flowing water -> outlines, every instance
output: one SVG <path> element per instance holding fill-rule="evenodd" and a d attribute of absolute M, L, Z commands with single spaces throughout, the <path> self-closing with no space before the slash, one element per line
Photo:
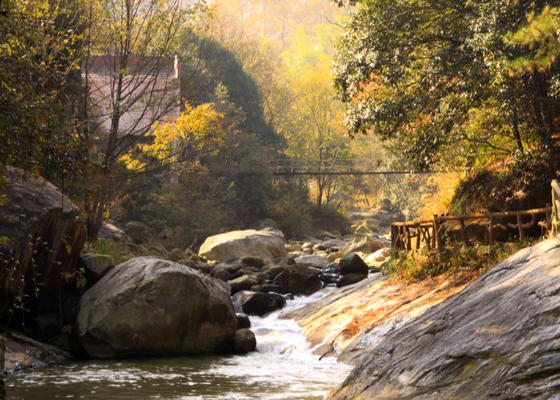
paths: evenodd
<path fill-rule="evenodd" d="M 262 318 L 251 317 L 252 329 L 257 338 L 257 352 L 244 356 L 215 356 L 122 360 L 91 360 L 70 362 L 42 369 L 22 371 L 7 378 L 5 384 L 7 399 L 12 400 L 88 399 L 97 400 L 172 399 L 216 399 L 231 400 L 244 399 L 309 400 L 323 399 L 329 391 L 341 383 L 351 370 L 349 366 L 338 362 L 333 358 L 320 358 L 312 355 L 313 348 L 305 339 L 302 328 L 293 321 L 278 319 L 279 311 Z M 330 289 L 325 289 L 312 296 L 299 298 L 288 302 L 284 310 L 297 308 L 316 300 L 327 294 Z"/>

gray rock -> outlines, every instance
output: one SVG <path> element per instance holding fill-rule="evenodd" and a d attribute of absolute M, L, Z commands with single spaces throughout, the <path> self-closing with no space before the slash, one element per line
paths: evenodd
<path fill-rule="evenodd" d="M 259 280 L 254 278 L 249 275 L 244 275 L 238 278 L 228 281 L 228 283 L 231 288 L 232 294 L 245 290 L 249 290 L 252 286 L 258 284 Z"/>
<path fill-rule="evenodd" d="M 0 237 L 4 236 L 10 239 L 5 245 L 0 245 L 0 264 L 2 268 L 0 275 L 0 285 L 2 289 L 0 300 L 0 316 L 7 315 L 15 297 L 20 297 L 24 290 L 33 295 L 24 298 L 24 307 L 32 312 L 38 303 L 54 300 L 58 303 L 58 293 L 60 286 L 65 284 L 64 276 L 75 274 L 77 263 L 87 237 L 86 227 L 79 218 L 79 209 L 53 185 L 41 177 L 36 179 L 20 169 L 5 166 L 5 175 L 11 187 L 1 192 L 12 199 L 0 207 Z M 32 292 L 38 288 L 39 298 Z M 25 174 L 27 179 L 22 179 Z"/>
<path fill-rule="evenodd" d="M 344 246 L 342 251 L 346 253 L 360 252 L 366 254 L 371 254 L 384 247 L 386 243 L 383 238 L 366 236 L 360 239 L 358 238 L 353 239 L 351 242 Z"/>
<path fill-rule="evenodd" d="M 129 239 L 126 233 L 122 230 L 116 226 L 112 224 L 103 222 L 98 233 L 98 237 L 107 240 L 118 241 L 126 241 Z"/>
<path fill-rule="evenodd" d="M 129 221 L 126 225 L 125 230 L 128 235 L 134 240 L 138 243 L 143 243 L 147 237 L 149 231 L 149 227 L 145 224 L 141 222 L 137 221 Z"/>
<path fill-rule="evenodd" d="M 263 284 L 261 286 L 264 292 L 267 293 L 272 292 L 281 293 L 283 290 L 281 286 L 273 284 Z"/>
<path fill-rule="evenodd" d="M 0 372 L 12 373 L 21 370 L 32 368 L 38 368 L 56 364 L 73 359 L 72 355 L 51 345 L 38 342 L 19 333 L 9 331 L 4 333 L 4 337 L 0 340 L 5 341 L 5 363 L 3 363 L 4 369 Z"/>
<path fill-rule="evenodd" d="M 262 257 L 254 256 L 245 256 L 240 258 L 245 266 L 258 268 L 260 270 L 264 265 L 264 261 Z"/>
<path fill-rule="evenodd" d="M 345 275 L 344 275 L 337 280 L 336 283 L 337 287 L 341 288 L 342 287 L 350 285 L 361 281 L 367 278 L 367 274 L 359 273 L 353 273 Z M 328 282 L 331 283 L 333 282 Z"/>
<path fill-rule="evenodd" d="M 254 271 L 248 268 L 242 268 L 234 274 L 231 275 L 232 279 L 236 279 L 245 275 L 254 275 L 255 273 Z"/>
<path fill-rule="evenodd" d="M 115 267 L 95 285 L 83 295 L 80 301 L 77 320 L 77 338 L 89 356 L 98 358 L 117 357 L 185 355 L 218 352 L 229 343 L 237 328 L 237 322 L 230 295 L 218 282 L 191 268 L 172 262 L 150 257 L 140 257 L 128 261 Z"/>
<path fill-rule="evenodd" d="M 251 327 L 251 323 L 248 315 L 244 313 L 236 313 L 237 318 L 238 322 L 238 330 L 241 329 L 247 329 Z"/>
<path fill-rule="evenodd" d="M 212 271 L 212 275 L 213 277 L 221 271 L 219 270 L 224 270 L 230 274 L 230 275 L 234 274 L 242 268 L 243 268 L 243 263 L 241 257 L 234 257 L 219 263 L 215 265 L 214 269 Z"/>
<path fill-rule="evenodd" d="M 305 256 L 299 257 L 295 260 L 297 264 L 306 264 L 314 267 L 321 268 L 322 268 L 329 264 L 329 263 L 328 259 L 324 256 L 320 255 L 307 255 L 309 256 Z"/>
<path fill-rule="evenodd" d="M 364 362 L 358 365 L 342 385 L 330 394 L 329 399 L 347 400 L 384 399 L 490 399 L 555 399 L 560 397 L 560 374 L 559 331 L 560 310 L 560 239 L 552 238 L 515 254 L 487 271 L 467 288 L 427 311 L 423 315 L 397 330 L 371 350 Z"/>
<path fill-rule="evenodd" d="M 229 348 L 229 352 L 233 354 L 246 354 L 250 352 L 255 351 L 257 343 L 256 338 L 254 334 L 251 330 L 247 329 L 240 329 L 236 331 Z"/>
<path fill-rule="evenodd" d="M 235 294 L 232 299 L 235 302 L 241 304 L 242 309 L 245 314 L 261 316 L 277 309 L 277 303 L 272 297 L 265 293 L 249 291 L 242 291 Z"/>
<path fill-rule="evenodd" d="M 174 262 L 178 262 L 182 260 L 183 260 L 183 256 L 176 252 L 172 251 L 167 254 L 167 259 Z"/>
<path fill-rule="evenodd" d="M 346 275 L 356 273 L 364 274 L 367 275 L 369 267 L 367 265 L 361 258 L 360 256 L 354 253 L 349 253 L 340 259 L 339 266 L 341 276 L 342 275 Z"/>
<path fill-rule="evenodd" d="M 332 273 L 326 273 L 319 275 L 319 277 L 324 284 L 327 285 L 334 283 L 336 284 L 340 278 L 340 275 Z"/>
<path fill-rule="evenodd" d="M 278 308 L 281 309 L 286 305 L 286 300 L 281 294 L 274 292 L 269 292 L 268 294 L 275 300 Z"/>
<path fill-rule="evenodd" d="M 322 288 L 323 284 L 319 277 L 321 270 L 308 266 L 296 264 L 288 267 L 275 279 L 275 284 L 282 287 L 284 293 L 292 293 L 295 295 L 310 295 L 316 292 Z"/>
<path fill-rule="evenodd" d="M 83 266 L 88 277 L 92 277 L 96 282 L 100 279 L 109 271 L 114 267 L 115 263 L 113 259 L 110 255 L 98 254 L 85 254 L 80 257 L 81 259 L 79 263 L 80 266 Z"/>
<path fill-rule="evenodd" d="M 286 256 L 287 252 L 284 245 L 284 237 L 281 231 L 275 230 L 246 230 L 244 231 L 234 231 L 210 237 L 205 240 L 200 249 L 199 254 L 211 260 L 223 261 L 234 257 L 255 256 L 262 257 L 266 263 L 278 257 Z"/>

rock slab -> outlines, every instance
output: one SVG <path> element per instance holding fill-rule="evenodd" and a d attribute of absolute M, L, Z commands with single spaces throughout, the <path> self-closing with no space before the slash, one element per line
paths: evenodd
<path fill-rule="evenodd" d="M 220 352 L 230 341 L 237 330 L 237 319 L 230 296 L 226 289 L 215 280 L 187 266 L 151 257 L 139 257 L 128 261 L 113 268 L 95 285 L 82 296 L 78 308 L 77 328 L 78 340 L 90 357 L 98 358 L 148 356 L 171 356 Z"/>
<path fill-rule="evenodd" d="M 75 273 L 77 262 L 87 237 L 86 227 L 79 219 L 79 209 L 52 184 L 41 177 L 36 178 L 17 168 L 5 167 L 5 171 L 10 187 L 1 194 L 9 195 L 10 200 L 0 207 L 0 237 L 7 237 L 8 241 L 4 246 L 0 245 L 0 263 L 2 267 L 0 274 L 0 285 L 3 289 L 0 299 L 0 316 L 6 315 L 15 297 L 26 294 L 25 307 L 33 311 L 37 302 L 47 303 L 53 298 L 58 299 L 59 286 L 65 284 L 64 275 Z M 37 298 L 36 288 L 39 294 Z"/>
<path fill-rule="evenodd" d="M 560 328 L 560 239 L 552 238 L 515 254 L 487 271 L 467 288 L 427 311 L 420 317 L 397 330 L 371 350 L 362 363 L 356 367 L 343 384 L 329 395 L 329 399 L 347 400 L 384 399 L 415 399 L 535 399 L 540 400 L 560 398 Z"/>

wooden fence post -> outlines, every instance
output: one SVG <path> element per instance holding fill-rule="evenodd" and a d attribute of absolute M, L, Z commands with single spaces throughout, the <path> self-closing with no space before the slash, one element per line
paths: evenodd
<path fill-rule="evenodd" d="M 439 223 L 437 214 L 434 214 L 434 220 L 433 222 L 434 226 L 434 230 L 435 242 L 437 246 L 437 250 L 439 254 L 443 254 L 442 242 Z"/>
<path fill-rule="evenodd" d="M 517 220 L 519 232 L 520 242 L 523 242 L 524 240 L 524 231 L 522 217 L 520 213 L 518 211 L 517 216 Z"/>
<path fill-rule="evenodd" d="M 494 217 L 492 213 L 490 211 L 489 214 L 489 256 L 492 256 L 492 252 L 491 247 L 493 243 L 494 239 L 494 226 L 493 228 L 494 222 Z"/>
<path fill-rule="evenodd" d="M 406 237 L 406 248 L 407 252 L 411 250 L 411 240 L 409 228 L 408 226 L 405 227 Z"/>
<path fill-rule="evenodd" d="M 550 234 L 552 229 L 552 205 L 551 203 L 547 203 L 546 206 L 546 229 L 548 234 Z"/>

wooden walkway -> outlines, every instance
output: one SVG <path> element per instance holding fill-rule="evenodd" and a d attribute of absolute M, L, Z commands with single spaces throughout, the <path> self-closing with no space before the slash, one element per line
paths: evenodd
<path fill-rule="evenodd" d="M 329 160 L 307 159 L 278 159 L 269 161 L 269 167 L 275 175 L 393 175 L 416 174 L 429 174 L 433 171 L 422 171 L 388 170 L 384 165 L 384 160 L 360 159 L 341 159 Z"/>

